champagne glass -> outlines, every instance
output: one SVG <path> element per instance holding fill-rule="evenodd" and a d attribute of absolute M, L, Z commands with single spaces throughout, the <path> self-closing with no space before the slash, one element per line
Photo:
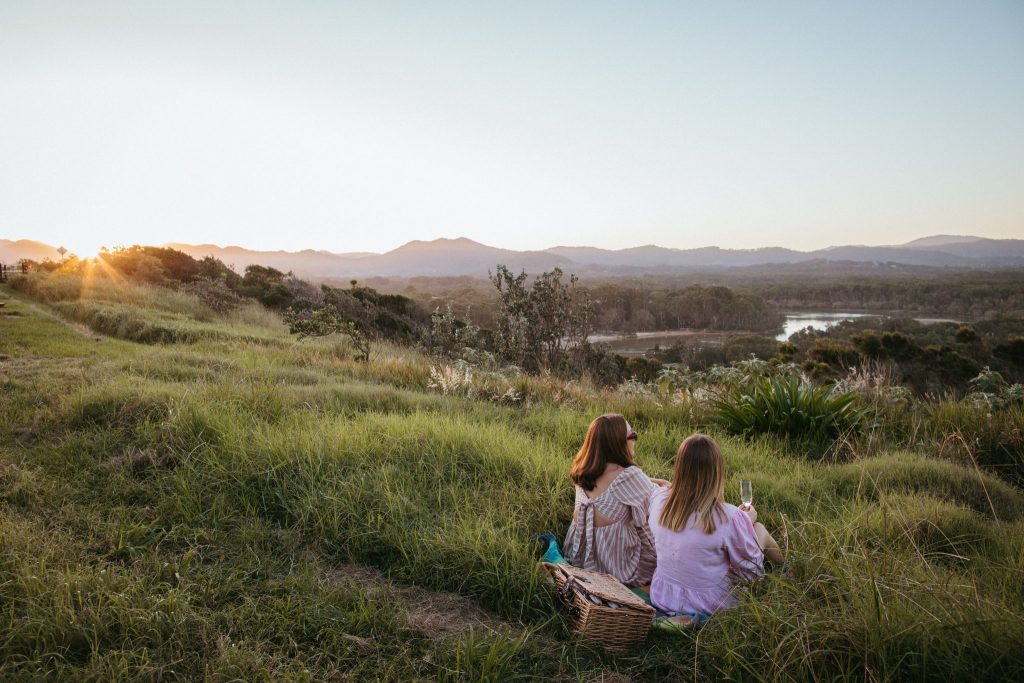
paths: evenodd
<path fill-rule="evenodd" d="M 740 496 L 743 506 L 748 507 L 752 504 L 752 484 L 751 480 L 741 480 L 740 485 Z"/>

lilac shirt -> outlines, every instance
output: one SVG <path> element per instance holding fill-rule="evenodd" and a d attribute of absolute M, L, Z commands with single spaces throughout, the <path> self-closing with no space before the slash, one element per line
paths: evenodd
<path fill-rule="evenodd" d="M 654 537 L 657 557 L 657 564 L 651 585 L 650 595 L 655 606 L 664 611 L 673 612 L 701 612 L 712 613 L 721 608 L 732 606 L 737 601 L 731 593 L 735 577 L 753 578 L 763 572 L 763 553 L 758 544 L 750 518 L 735 506 L 727 503 L 722 506 L 724 515 L 716 519 L 716 530 L 710 534 L 704 532 L 696 515 L 692 516 L 682 531 L 672 531 L 662 526 L 658 520 L 669 493 L 669 488 L 658 488 L 651 497 L 649 511 L 650 528 Z"/>

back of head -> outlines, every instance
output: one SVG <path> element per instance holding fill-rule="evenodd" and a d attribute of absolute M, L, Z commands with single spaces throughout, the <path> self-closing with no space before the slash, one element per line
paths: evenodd
<path fill-rule="evenodd" d="M 589 426 L 581 448 L 574 457 L 570 471 L 570 479 L 587 491 L 593 490 L 597 479 L 601 476 L 609 463 L 617 464 L 623 467 L 634 465 L 627 446 L 628 427 L 625 418 L 618 414 L 605 414 L 593 420 Z"/>
<path fill-rule="evenodd" d="M 664 527 L 673 531 L 683 530 L 692 515 L 696 513 L 705 532 L 710 534 L 716 529 L 715 518 L 724 502 L 724 459 L 717 443 L 711 438 L 702 434 L 694 434 L 683 441 L 677 453 L 673 480 L 667 500 L 659 516 L 659 523 Z"/>

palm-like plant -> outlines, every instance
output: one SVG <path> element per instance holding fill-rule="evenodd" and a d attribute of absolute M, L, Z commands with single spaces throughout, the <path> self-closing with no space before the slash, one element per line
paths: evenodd
<path fill-rule="evenodd" d="M 866 411 L 858 407 L 856 394 L 850 393 L 834 393 L 833 387 L 818 387 L 796 378 L 773 377 L 755 380 L 746 391 L 736 390 L 725 396 L 714 400 L 714 420 L 731 433 L 751 435 L 768 434 L 807 441 L 824 446 L 840 435 L 856 431 L 865 423 Z"/>

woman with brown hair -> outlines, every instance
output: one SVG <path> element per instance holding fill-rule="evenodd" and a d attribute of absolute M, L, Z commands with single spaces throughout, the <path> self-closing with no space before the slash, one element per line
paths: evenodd
<path fill-rule="evenodd" d="M 654 573 L 650 593 L 653 604 L 665 612 L 709 614 L 735 603 L 732 589 L 735 577 L 753 577 L 762 573 L 764 557 L 780 565 L 783 557 L 778 545 L 764 526 L 756 521 L 757 513 L 752 506 L 737 507 L 724 501 L 725 464 L 721 451 L 713 439 L 701 434 L 694 434 L 683 441 L 677 453 L 672 484 L 652 494 L 649 509 L 649 520 L 657 551 L 657 568 Z"/>
<path fill-rule="evenodd" d="M 643 584 L 649 582 L 654 571 L 655 557 L 654 545 L 647 521 L 647 503 L 651 492 L 668 482 L 651 479 L 633 462 L 637 435 L 622 415 L 606 414 L 595 419 L 590 425 L 582 445 L 571 464 L 570 478 L 575 485 L 575 504 L 573 518 L 565 540 L 565 557 L 574 565 L 611 574 L 626 584 Z"/>

